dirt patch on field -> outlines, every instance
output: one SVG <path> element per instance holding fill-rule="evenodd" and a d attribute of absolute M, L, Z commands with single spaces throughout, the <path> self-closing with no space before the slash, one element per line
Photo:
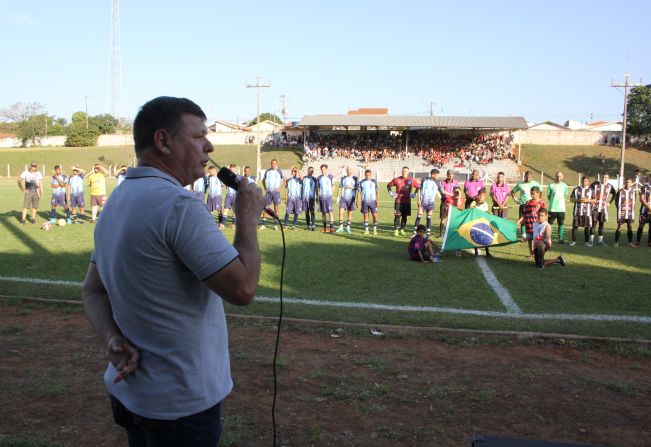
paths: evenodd
<path fill-rule="evenodd" d="M 580 342 L 565 340 L 538 340 L 496 336 L 472 336 L 457 334 L 388 332 L 383 335 L 372 335 L 368 328 L 338 327 L 287 323 L 281 336 L 277 412 L 279 446 L 398 445 L 469 446 L 474 434 L 617 446 L 648 446 L 651 423 L 651 355 L 646 345 Z M 0 305 L 0 335 L 2 359 L 0 366 L 0 446 L 16 439 L 41 445 L 102 446 L 126 445 L 126 436 L 112 423 L 108 401 L 101 378 L 104 367 L 103 351 L 81 312 L 24 305 Z M 271 445 L 272 361 L 275 332 L 273 322 L 231 317 L 229 322 L 233 377 L 237 387 L 223 405 L 224 429 L 222 445 Z"/>

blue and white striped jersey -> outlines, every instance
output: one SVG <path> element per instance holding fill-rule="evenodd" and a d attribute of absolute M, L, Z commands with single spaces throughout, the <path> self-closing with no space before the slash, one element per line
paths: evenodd
<path fill-rule="evenodd" d="M 277 168 L 278 169 L 270 169 L 272 168 L 266 170 L 263 179 L 263 183 L 268 191 L 278 191 L 282 184 L 284 177 L 281 170 Z"/>
<path fill-rule="evenodd" d="M 421 187 L 421 204 L 434 204 L 436 196 L 442 188 L 438 181 L 431 178 L 427 178 L 422 180 Z"/>
<path fill-rule="evenodd" d="M 205 192 L 205 185 L 206 181 L 204 177 L 203 177 L 196 179 L 193 185 L 193 191 L 196 192 Z"/>
<path fill-rule="evenodd" d="M 57 186 L 60 184 L 57 180 L 57 176 L 56 175 L 52 177 L 52 181 L 51 183 L 54 188 L 52 194 L 57 196 L 66 194 L 66 187 Z M 68 177 L 63 174 L 62 174 L 58 176 L 60 181 L 65 185 L 69 184 L 68 183 Z"/>
<path fill-rule="evenodd" d="M 223 195 L 222 194 L 222 184 L 218 177 L 214 176 L 209 176 L 208 179 L 208 195 L 214 197 Z"/>
<path fill-rule="evenodd" d="M 84 180 L 83 175 L 74 175 L 69 178 L 69 182 L 70 190 L 71 194 L 76 194 L 83 193 L 84 189 Z"/>
<path fill-rule="evenodd" d="M 318 189 L 320 197 L 332 197 L 334 188 L 333 183 L 333 176 L 329 174 L 327 175 L 320 175 L 317 181 Z"/>
<path fill-rule="evenodd" d="M 301 198 L 301 191 L 302 187 L 300 178 L 296 177 L 292 177 L 287 180 L 286 188 L 287 186 L 287 195 L 288 199 L 296 199 Z"/>
<path fill-rule="evenodd" d="M 316 196 L 316 191 L 317 183 L 315 177 L 311 176 L 307 176 L 302 178 L 302 198 L 305 200 L 314 200 Z"/>
<path fill-rule="evenodd" d="M 376 179 L 365 179 L 360 182 L 359 187 L 361 194 L 361 200 L 366 203 L 377 202 L 377 195 L 378 187 Z"/>
<path fill-rule="evenodd" d="M 342 189 L 342 196 L 345 200 L 349 200 L 355 197 L 358 185 L 358 181 L 356 176 L 348 176 L 342 177 L 340 184 L 340 188 Z"/>

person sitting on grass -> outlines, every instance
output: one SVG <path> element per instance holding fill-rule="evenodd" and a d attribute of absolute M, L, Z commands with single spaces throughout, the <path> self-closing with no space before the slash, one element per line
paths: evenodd
<path fill-rule="evenodd" d="M 410 241 L 408 248 L 409 256 L 413 261 L 422 262 L 428 262 L 432 263 L 441 262 L 441 260 L 434 252 L 435 247 L 438 252 L 440 248 L 427 237 L 425 225 L 422 224 L 417 226 L 416 234 Z"/>
<path fill-rule="evenodd" d="M 528 242 L 529 250 L 529 259 L 534 258 L 533 243 L 533 227 L 536 222 L 538 222 L 538 211 L 542 208 L 546 208 L 545 203 L 540 198 L 541 192 L 539 186 L 533 186 L 530 191 L 531 198 L 524 206 L 522 217 L 520 217 L 516 223 L 516 225 L 522 225 L 524 222 L 525 236 L 521 239 Z"/>
<path fill-rule="evenodd" d="M 557 264 L 564 266 L 567 264 L 562 256 L 558 256 L 557 258 L 545 260 L 544 257 L 546 252 L 550 249 L 552 244 L 551 237 L 551 227 L 548 221 L 548 211 L 544 208 L 540 208 L 537 213 L 538 221 L 533 224 L 533 242 L 535 262 L 537 268 L 542 269 L 549 266 Z"/>
<path fill-rule="evenodd" d="M 471 201 L 469 208 L 476 208 L 485 212 L 488 212 L 488 205 L 486 201 L 486 188 L 484 187 L 479 189 L 475 197 L 475 200 Z M 485 245 L 485 253 L 488 258 L 492 257 L 489 251 L 489 247 Z M 478 256 L 478 248 L 474 248 L 474 256 Z"/>

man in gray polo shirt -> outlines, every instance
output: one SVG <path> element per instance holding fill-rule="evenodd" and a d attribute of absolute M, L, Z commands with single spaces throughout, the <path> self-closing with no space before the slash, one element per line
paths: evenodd
<path fill-rule="evenodd" d="M 108 346 L 109 364 L 103 378 L 110 394 L 115 422 L 127 430 L 130 446 L 217 446 L 220 432 L 220 403 L 232 390 L 226 323 L 221 299 L 236 305 L 248 305 L 254 298 L 260 271 L 260 259 L 256 228 L 258 216 L 263 209 L 265 201 L 259 188 L 245 179 L 240 183 L 235 205 L 238 221 L 233 245 L 229 244 L 216 225 L 205 205 L 183 188 L 202 175 L 213 147 L 206 137 L 205 114 L 195 103 L 183 98 L 160 97 L 144 104 L 134 122 L 134 137 L 138 166 L 127 171 L 125 181 L 112 194 L 95 228 L 95 248 L 82 291 L 85 312 L 94 330 Z"/>

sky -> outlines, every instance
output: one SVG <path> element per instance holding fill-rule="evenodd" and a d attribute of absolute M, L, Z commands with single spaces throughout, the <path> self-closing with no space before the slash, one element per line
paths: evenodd
<path fill-rule="evenodd" d="M 161 95 L 188 97 L 200 105 L 210 118 L 241 122 L 256 116 L 256 91 L 245 87 L 258 76 L 272 87 L 261 89 L 261 111 L 281 114 L 281 95 L 285 95 L 289 119 L 298 120 L 307 114 L 338 114 L 362 107 L 387 107 L 391 115 L 429 115 L 431 106 L 436 115 L 522 116 L 530 122 L 575 120 L 588 121 L 621 119 L 623 96 L 610 82 L 623 82 L 623 73 L 631 73 L 634 82 L 651 83 L 651 33 L 648 29 L 651 5 L 648 0 L 527 2 L 521 1 L 398 1 L 370 0 L 292 1 L 155 0 L 120 0 L 121 116 L 132 119 L 144 102 Z M 0 0 L 0 38 L 3 56 L 0 65 L 0 108 L 19 102 L 40 102 L 50 114 L 67 118 L 87 105 L 91 115 L 109 112 L 111 0 Z"/>

